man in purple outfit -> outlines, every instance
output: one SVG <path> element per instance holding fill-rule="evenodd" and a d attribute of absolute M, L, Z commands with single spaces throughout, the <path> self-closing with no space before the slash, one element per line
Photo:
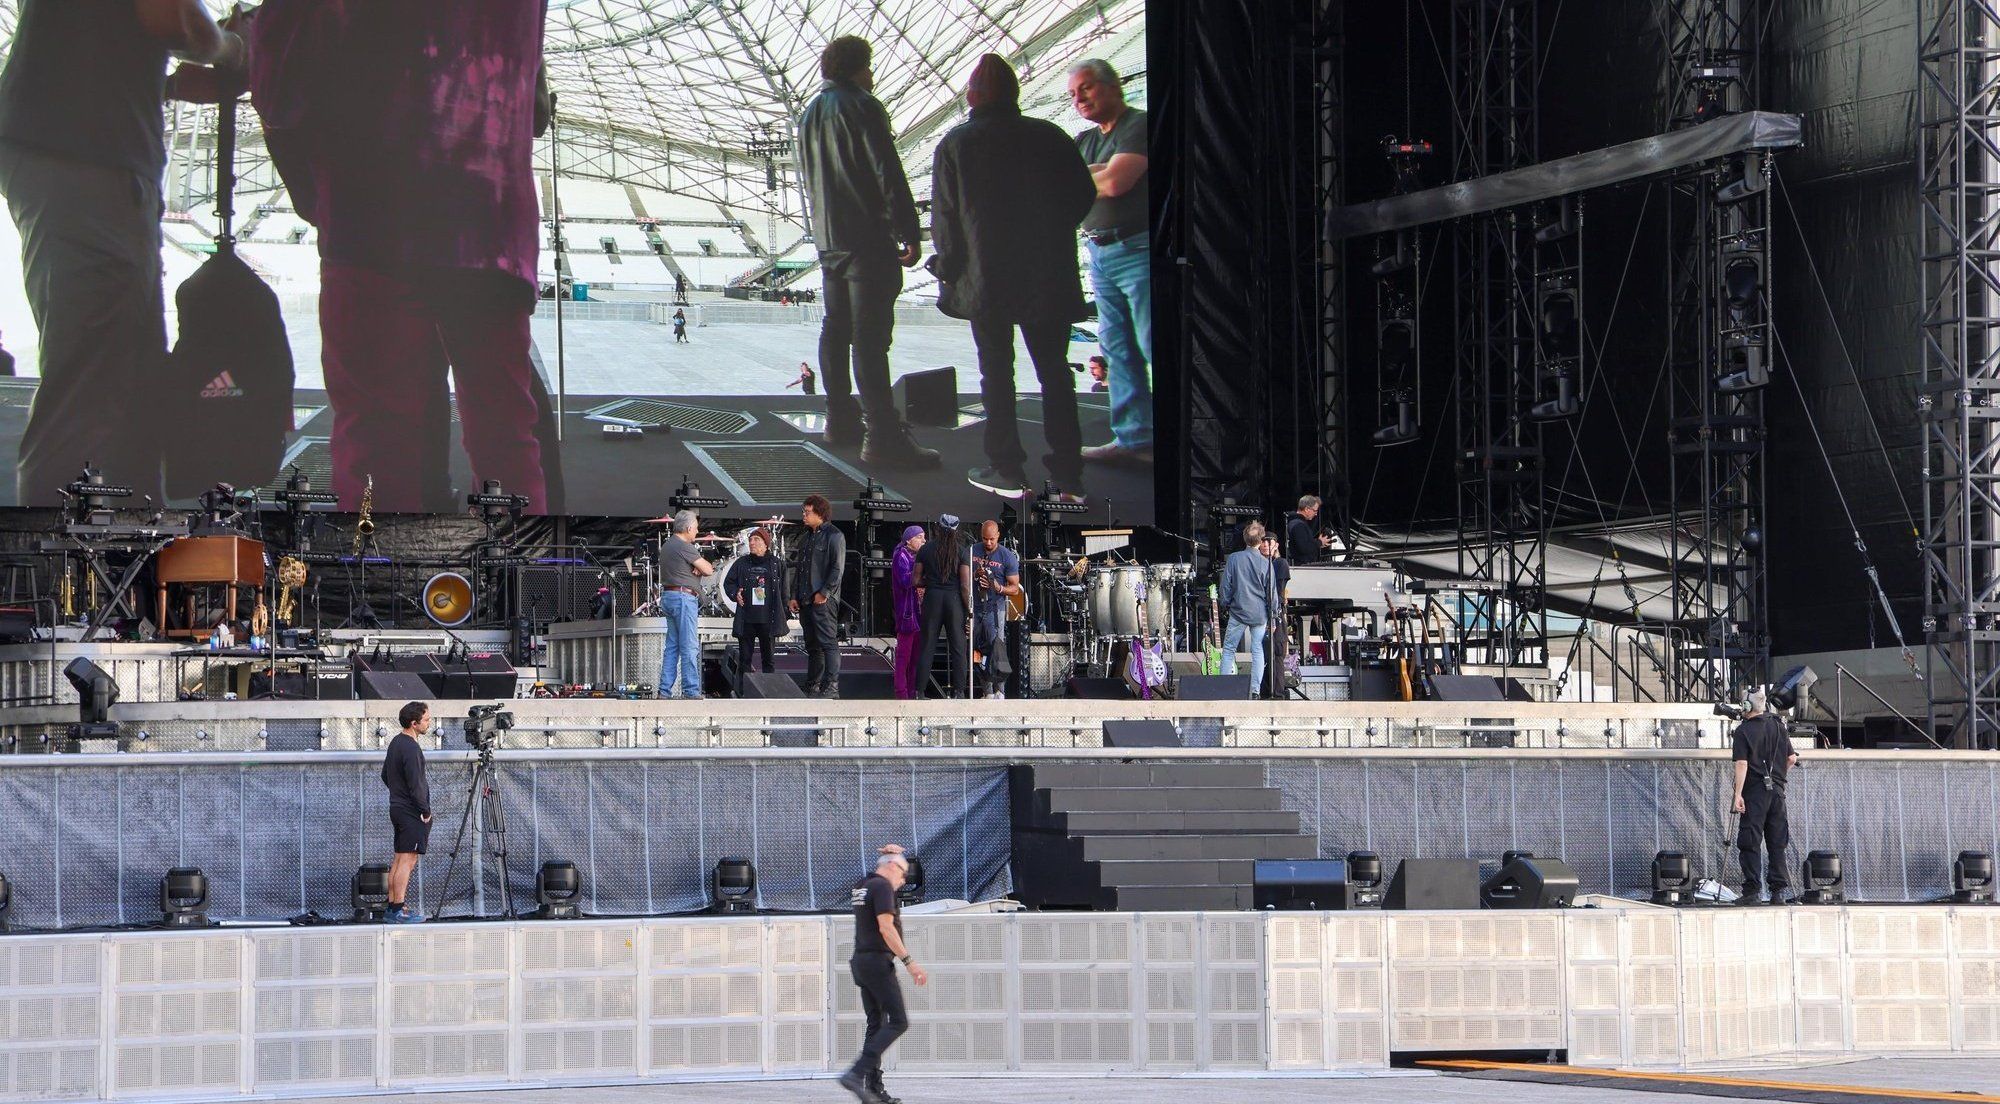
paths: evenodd
<path fill-rule="evenodd" d="M 540 236 L 531 144 L 544 125 L 537 98 L 547 0 L 430 0 L 418 5 L 357 0 L 266 0 L 253 25 L 251 85 L 272 154 L 300 213 L 321 230 L 323 366 L 333 412 L 334 490 L 351 510 L 372 475 L 376 510 L 417 511 L 452 509 L 445 451 L 453 381 L 467 455 L 478 480 L 498 480 L 540 512 L 560 507 L 552 408 L 529 353 Z"/>

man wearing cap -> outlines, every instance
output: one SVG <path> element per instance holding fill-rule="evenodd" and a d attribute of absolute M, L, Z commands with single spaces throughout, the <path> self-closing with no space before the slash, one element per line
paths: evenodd
<path fill-rule="evenodd" d="M 905 528 L 892 558 L 891 582 L 896 638 L 894 658 L 894 685 L 896 699 L 905 700 L 916 698 L 918 689 L 917 674 L 918 642 L 921 626 L 921 600 L 917 577 L 916 558 L 927 541 L 924 526 L 912 524 Z"/>
<path fill-rule="evenodd" d="M 1740 816 L 1737 842 L 1744 887 L 1738 904 L 1753 905 L 1760 902 L 1760 848 L 1767 853 L 1768 879 L 1772 903 L 1781 903 L 1788 883 L 1784 857 L 1790 836 L 1784 795 L 1789 768 L 1797 762 L 1784 721 L 1768 711 L 1767 691 L 1759 687 L 1748 694 L 1744 718 L 1735 731 L 1732 742 L 1733 790 L 1732 811 Z"/>
<path fill-rule="evenodd" d="M 874 873 L 858 881 L 851 890 L 851 902 L 856 922 L 854 946 L 849 969 L 859 993 L 867 1024 L 860 1053 L 852 1066 L 838 1078 L 838 1083 L 865 1104 L 887 1104 L 893 1100 L 883 1086 L 881 1064 L 885 1052 L 909 1027 L 895 963 L 902 962 L 918 986 L 927 984 L 927 972 L 915 962 L 904 943 L 897 892 L 907 878 L 908 862 L 901 847 L 891 843 L 880 849 Z"/>

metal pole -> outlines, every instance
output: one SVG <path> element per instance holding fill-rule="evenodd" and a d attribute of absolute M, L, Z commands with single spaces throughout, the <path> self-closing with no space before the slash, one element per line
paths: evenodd
<path fill-rule="evenodd" d="M 563 280 L 566 267 L 566 251 L 559 191 L 559 129 L 557 111 L 557 93 L 550 92 L 550 165 L 551 221 L 554 232 L 554 247 L 556 258 L 554 291 L 557 355 L 555 402 L 556 439 L 559 445 L 564 439 L 563 420 L 566 396 L 566 360 L 564 338 L 564 293 Z"/>

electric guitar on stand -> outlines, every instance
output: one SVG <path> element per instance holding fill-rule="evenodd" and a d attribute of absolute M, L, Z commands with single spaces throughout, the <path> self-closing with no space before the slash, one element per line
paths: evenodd
<path fill-rule="evenodd" d="M 1128 685 L 1141 699 L 1150 700 L 1156 689 L 1164 691 L 1167 678 L 1167 667 L 1164 655 L 1165 642 L 1148 642 L 1147 597 L 1146 583 L 1142 579 L 1133 585 L 1137 601 L 1137 635 L 1131 639 L 1124 677 Z"/>
<path fill-rule="evenodd" d="M 1208 586 L 1209 614 L 1204 631 L 1204 646 L 1201 670 L 1204 675 L 1217 675 L 1222 673 L 1222 658 L 1221 635 L 1219 623 L 1219 599 L 1216 585 L 1212 583 Z"/>
<path fill-rule="evenodd" d="M 1414 700 L 1412 680 L 1412 664 L 1401 614 L 1394 603 L 1393 597 L 1385 598 L 1389 622 L 1385 636 L 1384 658 L 1391 662 L 1396 673 L 1401 700 L 1406 702 Z"/>

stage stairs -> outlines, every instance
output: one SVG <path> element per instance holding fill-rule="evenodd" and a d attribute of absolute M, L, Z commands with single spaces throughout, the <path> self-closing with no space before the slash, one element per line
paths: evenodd
<path fill-rule="evenodd" d="M 1265 785 L 1262 765 L 1248 764 L 1108 762 L 1014 765 L 1010 769 L 1015 897 L 1031 908 L 1137 911 L 1228 910 L 1253 908 L 1253 872 L 1256 859 L 1317 858 L 1317 839 L 1299 833 L 1299 813 L 1283 809 L 1281 791 Z"/>

